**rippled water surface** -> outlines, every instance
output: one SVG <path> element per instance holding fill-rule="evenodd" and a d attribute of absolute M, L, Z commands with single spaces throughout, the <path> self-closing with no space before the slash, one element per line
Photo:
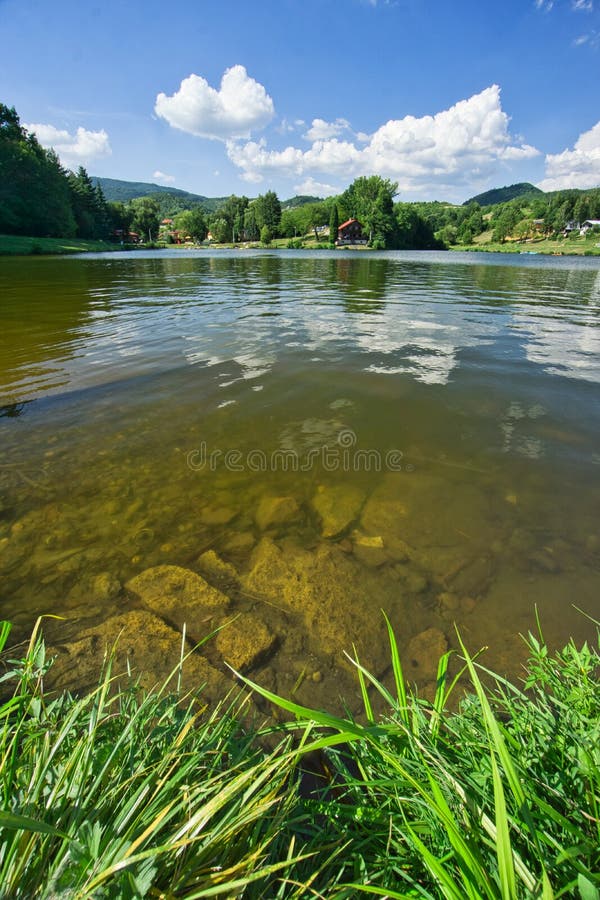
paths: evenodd
<path fill-rule="evenodd" d="M 380 609 L 389 612 L 414 678 L 427 690 L 437 650 L 456 645 L 455 622 L 472 650 L 490 644 L 487 662 L 515 675 L 524 655 L 518 633 L 533 627 L 535 605 L 551 643 L 588 635 L 592 627 L 573 605 L 600 617 L 600 272 L 598 261 L 465 255 L 175 251 L 46 259 L 0 259 L 0 611 L 24 633 L 42 612 L 65 615 L 64 639 L 74 640 L 80 628 L 141 604 L 126 583 L 148 567 L 169 564 L 200 572 L 231 598 L 229 613 L 240 613 L 266 647 L 251 663 L 256 679 L 314 702 L 341 691 L 347 671 L 342 652 L 356 644 L 368 663 L 382 673 L 387 663 Z M 236 569 L 216 571 L 211 550 Z M 202 613 L 195 631 L 221 621 Z"/>

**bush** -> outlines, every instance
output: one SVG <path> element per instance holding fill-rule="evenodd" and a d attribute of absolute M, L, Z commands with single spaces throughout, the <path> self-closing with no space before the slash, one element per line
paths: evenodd
<path fill-rule="evenodd" d="M 261 228 L 260 235 L 260 240 L 263 245 L 266 246 L 270 245 L 272 240 L 272 234 L 270 229 L 266 224 Z"/>

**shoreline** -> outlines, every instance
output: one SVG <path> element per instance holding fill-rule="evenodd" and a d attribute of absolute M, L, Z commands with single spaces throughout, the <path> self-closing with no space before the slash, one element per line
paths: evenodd
<path fill-rule="evenodd" d="M 123 246 L 106 241 L 68 238 L 45 238 L 14 235 L 0 235 L 0 257 L 67 255 L 86 253 L 134 252 L 140 250 L 241 250 L 263 250 L 267 251 L 292 249 L 309 251 L 330 250 L 369 252 L 374 249 L 363 245 L 338 247 L 306 241 L 299 246 L 289 247 L 287 239 L 276 239 L 269 245 L 263 245 L 258 242 L 196 244 L 192 245 L 165 244 L 154 242 L 149 246 L 145 244 L 131 244 Z M 569 247 L 567 242 L 556 242 L 543 247 L 537 244 L 515 242 L 509 245 L 491 244 L 451 245 L 445 252 L 486 253 L 498 253 L 516 255 L 553 257 L 558 256 L 581 257 L 600 257 L 600 245 L 587 246 L 582 242 L 578 247 Z M 391 249 L 373 251 L 378 253 L 397 252 Z M 410 252 L 431 252 L 426 250 L 410 250 Z"/>

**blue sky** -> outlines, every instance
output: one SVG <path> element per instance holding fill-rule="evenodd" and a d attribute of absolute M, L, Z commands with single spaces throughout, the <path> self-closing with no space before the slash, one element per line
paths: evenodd
<path fill-rule="evenodd" d="M 46 145 L 54 145 L 66 167 L 85 165 L 91 174 L 166 184 L 210 196 L 246 193 L 249 197 L 273 188 L 284 198 L 297 193 L 329 194 L 344 188 L 355 176 L 376 172 L 399 183 L 399 200 L 442 199 L 460 201 L 488 187 L 529 180 L 547 189 L 600 185 L 600 0 L 506 0 L 501 4 L 470 0 L 222 0 L 171 3 L 133 0 L 0 0 L 0 101 L 15 106 L 23 122 Z"/>

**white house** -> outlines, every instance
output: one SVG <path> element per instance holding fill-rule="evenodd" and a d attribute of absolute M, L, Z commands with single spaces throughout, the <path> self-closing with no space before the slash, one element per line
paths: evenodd
<path fill-rule="evenodd" d="M 596 227 L 600 227 L 600 219 L 588 219 L 582 223 L 580 230 L 580 235 L 584 235 L 588 233 L 592 229 Z"/>

